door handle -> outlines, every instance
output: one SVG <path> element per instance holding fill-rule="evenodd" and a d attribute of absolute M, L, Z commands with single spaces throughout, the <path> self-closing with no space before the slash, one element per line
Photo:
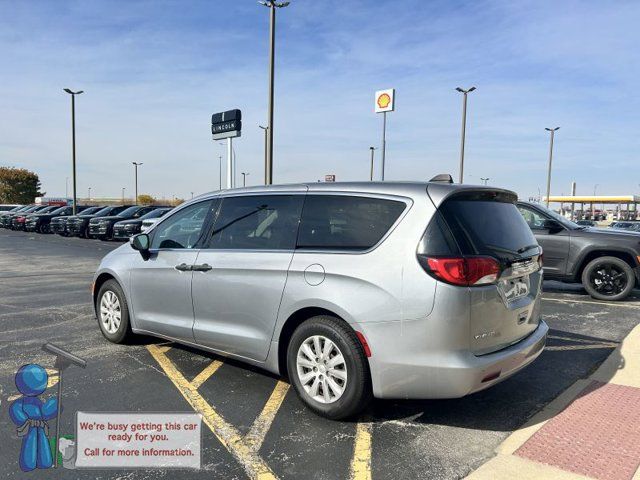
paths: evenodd
<path fill-rule="evenodd" d="M 209 271 L 213 269 L 213 267 L 206 263 L 198 265 L 193 265 L 192 269 L 193 271 L 197 271 L 204 272 Z"/>
<path fill-rule="evenodd" d="M 179 271 L 189 271 L 193 270 L 193 266 L 182 263 L 183 264 L 176 265 L 174 268 Z"/>

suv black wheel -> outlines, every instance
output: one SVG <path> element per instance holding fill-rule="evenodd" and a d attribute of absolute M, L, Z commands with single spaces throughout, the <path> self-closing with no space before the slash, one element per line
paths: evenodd
<path fill-rule="evenodd" d="M 324 417 L 336 420 L 352 417 L 364 409 L 372 398 L 368 364 L 363 348 L 354 331 L 342 321 L 330 316 L 316 316 L 305 321 L 295 330 L 288 347 L 287 356 L 287 363 L 289 378 L 300 398 L 311 410 Z"/>
<path fill-rule="evenodd" d="M 99 325 L 102 333 L 105 338 L 114 343 L 122 343 L 131 338 L 133 334 L 130 326 L 128 306 L 126 299 L 121 287 L 116 280 L 110 279 L 105 282 L 100 289 L 96 301 L 95 308 Z"/>
<path fill-rule="evenodd" d="M 635 283 L 635 277 L 632 268 L 624 261 L 616 257 L 605 256 L 597 258 L 588 263 L 583 272 L 582 277 L 582 283 L 585 288 L 591 297 L 601 300 L 621 300 L 628 296 L 634 287 Z"/>

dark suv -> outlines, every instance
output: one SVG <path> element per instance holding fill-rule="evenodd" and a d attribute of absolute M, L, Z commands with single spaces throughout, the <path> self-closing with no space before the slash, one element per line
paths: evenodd
<path fill-rule="evenodd" d="M 524 202 L 518 202 L 518 208 L 533 232 L 544 253 L 544 274 L 546 279 L 582 283 L 587 292 L 594 298 L 602 300 L 621 300 L 628 296 L 640 280 L 640 233 L 611 229 L 601 229 L 579 225 L 540 205 Z"/>
<path fill-rule="evenodd" d="M 77 236 L 86 238 L 90 238 L 89 227 L 89 223 L 91 219 L 106 216 L 115 215 L 132 206 L 130 205 L 119 205 L 117 206 L 107 206 L 96 212 L 87 215 L 81 214 L 69 217 L 67 221 L 67 233 L 72 236 Z"/>
<path fill-rule="evenodd" d="M 132 206 L 118 213 L 113 213 L 106 216 L 96 216 L 89 221 L 89 233 L 92 237 L 105 240 L 109 240 L 113 238 L 113 227 L 116 222 L 126 220 L 137 219 L 150 212 L 158 208 L 157 206 L 139 206 Z"/>

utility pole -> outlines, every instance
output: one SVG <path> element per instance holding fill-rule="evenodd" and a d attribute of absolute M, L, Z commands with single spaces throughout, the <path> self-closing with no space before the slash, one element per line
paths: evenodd
<path fill-rule="evenodd" d="M 76 146 L 75 123 L 75 96 L 83 93 L 82 89 L 81 91 L 74 92 L 68 88 L 62 89 L 67 93 L 71 95 L 72 102 L 72 167 L 73 175 L 72 173 L 73 181 L 72 179 L 73 187 L 73 215 L 76 215 L 77 211 L 77 192 L 76 185 L 77 187 L 76 176 Z"/>
<path fill-rule="evenodd" d="M 270 186 L 273 182 L 273 144 L 274 122 L 274 74 L 275 52 L 276 8 L 283 8 L 289 5 L 290 1 L 280 2 L 273 0 L 264 0 L 259 2 L 270 9 L 270 33 L 269 56 L 269 83 L 268 106 L 268 128 L 267 135 L 268 139 L 267 144 L 266 184 Z"/>
<path fill-rule="evenodd" d="M 137 206 L 138 202 L 138 167 L 142 165 L 143 165 L 143 163 L 131 162 L 134 166 L 135 170 L 135 203 Z"/>
<path fill-rule="evenodd" d="M 260 129 L 264 130 L 264 158 L 265 166 L 264 181 L 265 185 L 268 185 L 268 173 L 269 169 L 268 158 L 268 133 L 269 127 L 261 126 L 263 125 L 258 125 Z"/>
<path fill-rule="evenodd" d="M 370 151 L 370 181 L 373 181 L 374 171 L 374 152 L 376 148 L 372 146 L 369 147 Z"/>
<path fill-rule="evenodd" d="M 463 184 L 464 172 L 464 160 L 465 146 L 466 124 L 467 98 L 468 94 L 476 89 L 476 87 L 472 87 L 466 90 L 461 88 L 462 87 L 457 87 L 456 90 L 461 93 L 463 93 L 463 106 L 462 121 L 461 144 L 460 156 L 459 179 L 459 183 Z"/>
<path fill-rule="evenodd" d="M 549 207 L 549 202 L 551 183 L 552 160 L 553 154 L 554 137 L 555 133 L 560 127 L 553 128 L 545 128 L 545 130 L 550 132 L 550 144 L 548 165 L 547 186 L 546 206 Z"/>
<path fill-rule="evenodd" d="M 243 177 L 243 187 L 246 187 L 246 176 L 250 175 L 250 173 L 248 172 L 241 172 L 241 174 Z"/>

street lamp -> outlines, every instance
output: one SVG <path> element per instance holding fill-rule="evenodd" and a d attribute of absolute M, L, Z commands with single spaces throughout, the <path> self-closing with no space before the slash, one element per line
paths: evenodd
<path fill-rule="evenodd" d="M 71 95 L 72 103 L 71 101 L 72 111 L 72 150 L 73 192 L 73 215 L 77 214 L 77 201 L 76 178 L 76 152 L 75 129 L 75 96 L 83 93 L 82 90 L 74 92 L 68 88 L 62 89 L 67 93 Z"/>
<path fill-rule="evenodd" d="M 463 108 L 462 121 L 461 144 L 460 158 L 459 177 L 459 182 L 463 184 L 464 166 L 465 138 L 466 128 L 466 121 L 467 99 L 468 94 L 476 89 L 476 87 L 472 87 L 466 90 L 461 88 L 457 86 L 456 91 L 463 93 Z"/>
<path fill-rule="evenodd" d="M 125 202 L 125 187 L 122 187 L 122 203 L 124 206 Z"/>
<path fill-rule="evenodd" d="M 268 183 L 267 173 L 268 169 L 268 133 L 269 127 L 258 125 L 260 129 L 264 130 L 264 150 L 265 172 L 265 185 L 269 184 Z"/>
<path fill-rule="evenodd" d="M 248 172 L 241 172 L 241 174 L 243 177 L 243 187 L 246 187 L 246 176 L 250 175 L 250 173 Z"/>
<path fill-rule="evenodd" d="M 547 189 L 546 206 L 549 207 L 549 200 L 550 194 L 551 180 L 552 158 L 553 154 L 554 134 L 561 127 L 557 127 L 553 128 L 545 128 L 545 130 L 550 132 L 550 142 L 549 157 L 548 166 L 547 185 Z"/>
<path fill-rule="evenodd" d="M 135 203 L 138 204 L 138 167 L 142 165 L 143 165 L 143 163 L 131 162 L 134 166 L 135 172 Z"/>
<path fill-rule="evenodd" d="M 486 186 L 488 184 L 488 180 L 490 180 L 490 178 L 488 177 L 481 177 L 480 180 L 483 181 L 484 185 Z"/>
<path fill-rule="evenodd" d="M 91 187 L 88 187 L 88 199 L 90 202 L 91 198 Z"/>
<path fill-rule="evenodd" d="M 370 181 L 373 181 L 374 169 L 374 152 L 376 149 L 375 147 L 371 146 L 369 147 L 370 151 L 371 158 L 370 171 Z"/>
<path fill-rule="evenodd" d="M 273 141 L 274 97 L 274 73 L 275 49 L 276 8 L 283 8 L 289 5 L 290 1 L 278 2 L 274 0 L 262 0 L 257 2 L 270 9 L 270 42 L 269 65 L 269 83 L 268 106 L 267 156 L 266 169 L 265 175 L 266 179 L 265 184 L 269 185 L 273 183 Z"/>

